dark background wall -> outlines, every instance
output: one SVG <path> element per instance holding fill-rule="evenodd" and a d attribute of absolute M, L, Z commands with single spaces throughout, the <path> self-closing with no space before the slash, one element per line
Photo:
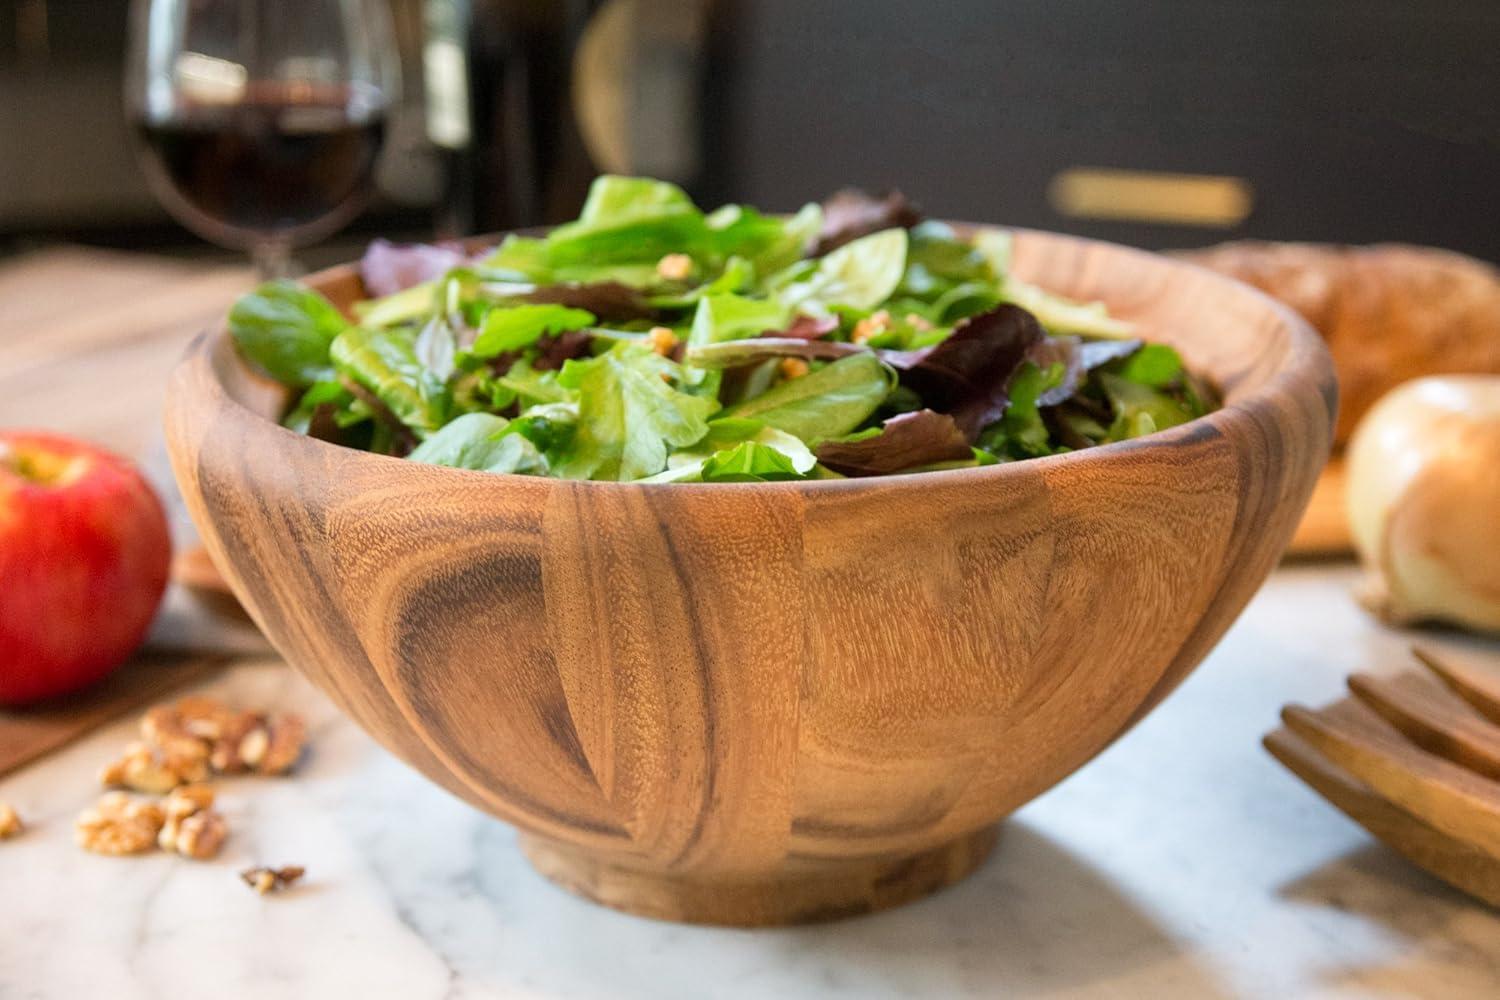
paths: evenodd
<path fill-rule="evenodd" d="M 867 0 L 858 4 L 745 0 L 724 5 L 714 31 L 713 110 L 706 115 L 710 194 L 783 206 L 837 185 L 900 186 L 935 214 L 998 220 L 1150 245 L 1184 245 L 1240 235 L 1361 242 L 1396 239 L 1456 247 L 1500 261 L 1500 2 L 1396 0 L 1133 0 L 1129 2 L 1038 0 L 920 4 L 904 0 Z M 1253 188 L 1253 210 L 1242 226 L 1219 231 L 1064 218 L 1046 200 L 1048 184 L 1058 171 L 1075 165 L 1242 176 Z"/>
<path fill-rule="evenodd" d="M 1500 0 L 946 0 L 473 0 L 476 130 L 468 173 L 486 188 L 459 212 L 458 227 L 485 229 L 550 220 L 572 212 L 590 174 L 609 163 L 575 126 L 579 49 L 590 26 L 615 7 L 626 74 L 601 86 L 624 88 L 632 152 L 623 164 L 667 173 L 708 204 L 733 199 L 786 209 L 840 186 L 901 187 L 932 214 L 1059 229 L 1149 246 L 1189 246 L 1242 236 L 1358 242 L 1398 240 L 1448 246 L 1500 262 Z M 127 0 L 0 0 L 0 243 L 55 235 L 148 245 L 193 241 L 161 214 L 140 181 L 121 114 L 120 81 Z M 1230 176 L 1247 183 L 1252 207 L 1244 221 L 1216 227 L 1110 220 L 1060 211 L 1047 192 L 1060 172 L 1079 167 Z M 359 230 L 421 234 L 442 211 L 431 192 L 448 190 L 422 158 L 420 123 L 401 130 L 384 204 Z M 420 113 L 422 0 L 392 0 L 408 51 L 408 112 Z"/>

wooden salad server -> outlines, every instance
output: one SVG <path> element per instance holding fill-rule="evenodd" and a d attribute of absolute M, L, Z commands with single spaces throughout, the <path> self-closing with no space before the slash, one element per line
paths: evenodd
<path fill-rule="evenodd" d="M 1420 650 L 1415 654 L 1433 676 L 1413 673 L 1383 679 L 1357 673 L 1348 680 L 1352 696 L 1316 711 L 1293 705 L 1282 710 L 1283 727 L 1265 737 L 1266 749 L 1305 782 L 1397 852 L 1452 885 L 1500 908 L 1500 675 L 1474 664 Z"/>

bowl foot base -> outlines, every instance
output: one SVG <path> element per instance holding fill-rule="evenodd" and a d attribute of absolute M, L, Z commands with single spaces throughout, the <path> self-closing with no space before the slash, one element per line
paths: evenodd
<path fill-rule="evenodd" d="M 865 859 L 808 861 L 766 880 L 747 882 L 708 881 L 621 866 L 550 840 L 522 834 L 519 842 L 526 857 L 540 874 L 576 895 L 619 910 L 663 920 L 735 926 L 761 926 L 821 922 L 878 911 L 918 899 L 967 877 L 987 858 L 997 840 L 997 827 L 991 827 L 913 855 Z"/>

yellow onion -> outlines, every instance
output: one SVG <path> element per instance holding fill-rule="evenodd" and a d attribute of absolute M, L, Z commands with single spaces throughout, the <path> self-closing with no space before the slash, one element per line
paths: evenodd
<path fill-rule="evenodd" d="M 1457 375 L 1422 378 L 1403 384 L 1383 397 L 1360 422 L 1347 451 L 1348 507 L 1353 541 L 1369 574 L 1360 598 L 1376 613 L 1390 622 L 1442 621 L 1476 630 L 1500 631 L 1500 375 Z"/>

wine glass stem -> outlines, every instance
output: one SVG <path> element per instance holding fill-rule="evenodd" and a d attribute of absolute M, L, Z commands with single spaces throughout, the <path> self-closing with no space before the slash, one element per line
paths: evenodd
<path fill-rule="evenodd" d="M 275 237 L 268 237 L 256 241 L 251 248 L 251 257 L 260 281 L 269 281 L 289 277 L 291 273 L 291 246 L 288 240 Z"/>

